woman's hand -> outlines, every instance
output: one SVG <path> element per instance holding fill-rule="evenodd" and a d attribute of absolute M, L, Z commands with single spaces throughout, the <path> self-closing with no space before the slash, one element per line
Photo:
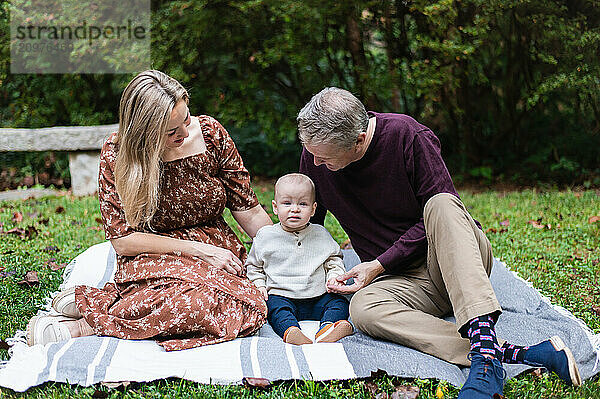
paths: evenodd
<path fill-rule="evenodd" d="M 258 288 L 262 295 L 265 301 L 269 300 L 268 299 L 268 295 L 266 287 L 260 287 Z"/>
<path fill-rule="evenodd" d="M 244 269 L 243 264 L 239 258 L 233 254 L 230 250 L 208 244 L 196 242 L 193 242 L 198 256 L 203 260 L 213 266 L 224 270 L 232 274 L 240 276 L 244 276 Z"/>

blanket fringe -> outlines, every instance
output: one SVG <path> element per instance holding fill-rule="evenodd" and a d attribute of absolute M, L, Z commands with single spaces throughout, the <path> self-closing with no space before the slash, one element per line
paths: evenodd
<path fill-rule="evenodd" d="M 592 371 L 593 373 L 597 370 L 600 363 L 600 334 L 595 334 L 587 324 L 582 320 L 573 315 L 573 314 L 562 306 L 553 304 L 548 297 L 547 297 L 528 280 L 521 277 L 517 272 L 512 270 L 503 262 L 498 259 L 497 260 L 501 263 L 519 280 L 522 281 L 530 287 L 535 289 L 539 294 L 542 300 L 556 310 L 560 314 L 578 323 L 582 329 L 589 341 L 596 354 L 596 359 L 594 367 Z"/>

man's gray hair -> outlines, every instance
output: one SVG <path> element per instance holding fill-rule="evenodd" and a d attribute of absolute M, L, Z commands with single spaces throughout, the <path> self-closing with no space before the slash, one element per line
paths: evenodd
<path fill-rule="evenodd" d="M 335 87 L 328 87 L 313 96 L 309 102 L 302 108 L 297 117 L 300 142 L 304 145 L 334 144 L 342 148 L 349 149 L 356 141 L 359 134 L 367 130 L 369 118 L 364 106 L 359 99 L 346 90 Z"/>

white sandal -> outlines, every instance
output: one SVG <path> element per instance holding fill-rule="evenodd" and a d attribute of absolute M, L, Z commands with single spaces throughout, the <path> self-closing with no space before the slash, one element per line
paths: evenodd
<path fill-rule="evenodd" d="M 75 321 L 74 319 L 62 316 L 34 316 L 29 322 L 26 329 L 27 339 L 28 346 L 38 345 L 36 344 L 46 345 L 47 343 L 63 341 L 72 338 L 70 331 L 64 322 L 69 321 Z"/>
<path fill-rule="evenodd" d="M 76 306 L 75 293 L 75 287 L 71 287 L 64 291 L 59 292 L 52 300 L 52 308 L 62 315 L 76 319 L 83 317 Z"/>

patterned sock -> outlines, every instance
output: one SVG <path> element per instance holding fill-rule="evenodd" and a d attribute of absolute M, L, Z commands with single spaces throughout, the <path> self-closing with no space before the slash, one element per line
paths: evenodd
<path fill-rule="evenodd" d="M 510 344 L 506 342 L 501 346 L 502 358 L 502 363 L 513 364 L 521 364 L 524 362 L 524 358 L 526 351 L 530 348 L 527 346 L 521 346 Z"/>
<path fill-rule="evenodd" d="M 480 316 L 473 319 L 468 323 L 469 327 L 466 333 L 471 343 L 471 351 L 483 354 L 491 355 L 501 361 L 503 357 L 501 349 L 497 341 L 494 329 L 495 328 L 495 324 L 491 316 L 485 314 L 484 316 Z"/>

